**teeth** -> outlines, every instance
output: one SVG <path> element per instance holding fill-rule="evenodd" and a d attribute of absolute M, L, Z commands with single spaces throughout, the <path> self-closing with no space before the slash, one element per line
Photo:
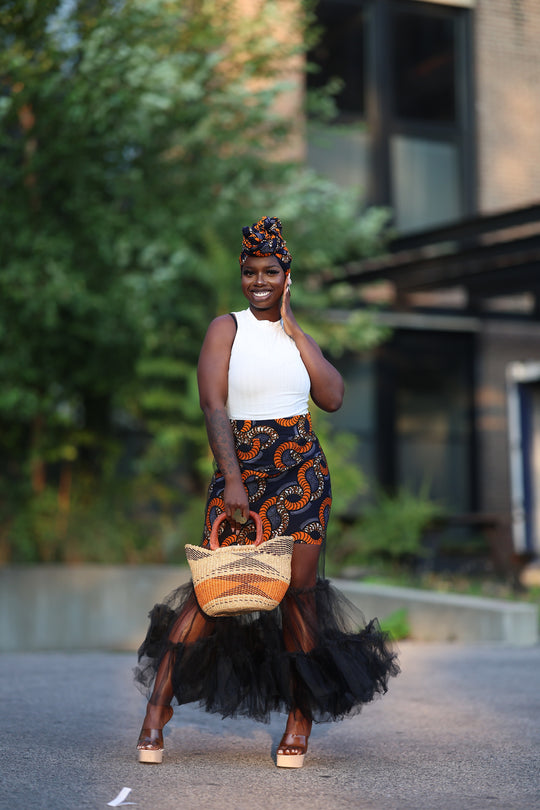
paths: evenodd
<path fill-rule="evenodd" d="M 254 297 L 264 297 L 270 294 L 270 292 L 268 291 L 265 291 L 261 292 L 255 292 L 253 293 Z"/>

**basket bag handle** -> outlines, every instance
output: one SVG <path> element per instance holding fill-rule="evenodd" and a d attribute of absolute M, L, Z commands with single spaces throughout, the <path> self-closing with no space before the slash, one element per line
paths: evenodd
<path fill-rule="evenodd" d="M 211 550 L 216 550 L 219 548 L 218 531 L 220 526 L 223 521 L 227 520 L 227 514 L 224 512 L 217 517 L 212 526 L 209 545 Z M 249 513 L 249 518 L 254 522 L 256 530 L 256 539 L 254 545 L 257 546 L 263 542 L 263 532 L 262 521 L 258 513 L 251 511 Z"/>

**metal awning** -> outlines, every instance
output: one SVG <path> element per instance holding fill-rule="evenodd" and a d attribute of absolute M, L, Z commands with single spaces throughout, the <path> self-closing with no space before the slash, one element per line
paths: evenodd
<path fill-rule="evenodd" d="M 398 296 L 409 293 L 433 291 L 461 287 L 467 291 L 470 308 L 478 299 L 529 293 L 535 297 L 534 317 L 540 317 L 540 203 L 524 208 L 467 219 L 453 225 L 397 238 L 390 241 L 387 255 L 346 265 L 340 278 L 329 279 L 328 284 L 343 281 L 364 285 L 383 280 L 390 281 L 394 286 Z"/>

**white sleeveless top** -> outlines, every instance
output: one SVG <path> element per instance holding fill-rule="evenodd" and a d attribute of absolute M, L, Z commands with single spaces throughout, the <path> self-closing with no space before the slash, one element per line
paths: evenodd
<path fill-rule="evenodd" d="M 309 412 L 308 401 L 311 386 L 309 375 L 294 341 L 284 331 L 281 321 L 258 320 L 249 309 L 234 314 L 237 324 L 237 331 L 232 347 L 228 375 L 228 389 L 227 412 L 230 419 L 242 419 L 259 420 L 284 418 Z"/>

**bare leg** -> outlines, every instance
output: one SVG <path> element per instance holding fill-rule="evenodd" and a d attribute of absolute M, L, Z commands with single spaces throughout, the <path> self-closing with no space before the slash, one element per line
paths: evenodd
<path fill-rule="evenodd" d="M 163 656 L 157 671 L 152 694 L 149 700 L 137 748 L 143 751 L 161 751 L 163 747 L 162 729 L 172 716 L 173 711 L 170 705 L 173 697 L 172 674 L 172 669 L 174 662 L 174 654 L 169 651 Z M 183 611 L 174 624 L 169 635 L 169 641 L 174 644 L 180 643 L 189 644 L 200 638 L 208 635 L 212 632 L 213 623 L 202 613 L 194 596 L 186 604 Z"/>
<path fill-rule="evenodd" d="M 284 598 L 283 609 L 283 631 L 285 648 L 289 651 L 298 651 L 309 652 L 315 644 L 313 629 L 316 623 L 315 597 L 313 593 L 308 593 L 299 597 L 303 603 L 301 611 L 294 596 L 288 595 Z M 285 733 L 277 750 L 278 757 L 283 764 L 283 756 L 301 757 L 307 751 L 307 742 L 312 726 L 312 718 L 304 714 L 296 707 L 288 716 Z M 295 544 L 293 550 L 291 576 L 291 588 L 296 589 L 310 589 L 315 587 L 320 546 L 304 544 Z"/>

